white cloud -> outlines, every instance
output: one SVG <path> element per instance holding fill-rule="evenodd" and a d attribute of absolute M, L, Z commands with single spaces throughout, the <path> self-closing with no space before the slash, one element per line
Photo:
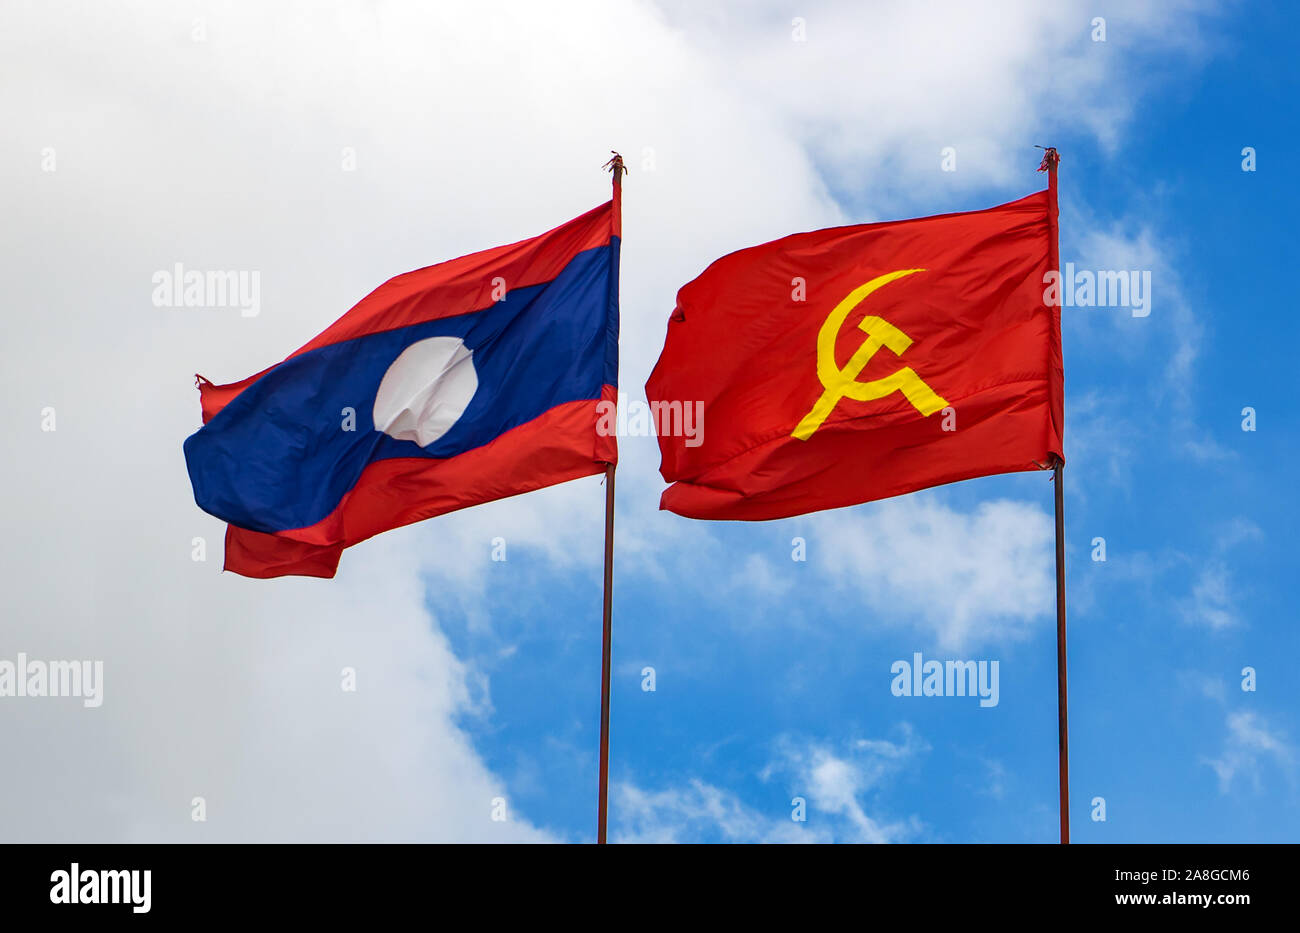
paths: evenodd
<path fill-rule="evenodd" d="M 1233 606 L 1230 592 L 1228 568 L 1218 560 L 1207 561 L 1193 584 L 1190 601 L 1184 606 L 1184 615 L 1189 621 L 1205 625 L 1212 630 L 1220 630 L 1236 624 L 1239 620 Z"/>
<path fill-rule="evenodd" d="M 613 834 L 614 841 L 621 843 L 659 844 L 710 841 L 733 842 L 813 842 L 826 840 L 791 820 L 760 812 L 744 804 L 734 792 L 692 778 L 684 787 L 651 792 L 629 783 L 616 784 L 611 809 L 616 814 L 617 828 Z"/>
<path fill-rule="evenodd" d="M 1126 395 L 1099 392 L 1071 401 L 1071 412 L 1083 415 L 1082 424 L 1071 419 L 1071 449 L 1080 448 L 1088 458 L 1099 434 L 1119 441 L 1118 450 L 1110 453 L 1112 472 L 1122 456 L 1125 466 L 1131 456 L 1125 445 L 1149 433 L 1151 423 L 1158 418 L 1180 449 L 1199 462 L 1233 459 L 1235 453 L 1221 446 L 1196 422 L 1194 405 L 1199 363 L 1208 334 L 1203 315 L 1186 294 L 1178 270 L 1182 244 L 1156 233 L 1149 218 L 1154 206 L 1143 205 L 1121 220 L 1102 227 L 1084 211 L 1074 211 L 1061 222 L 1064 235 L 1062 262 L 1074 262 L 1076 270 L 1103 270 L 1151 273 L 1148 316 L 1135 317 L 1125 308 L 1063 308 L 1064 340 L 1092 355 L 1124 362 L 1139 378 Z M 1067 234 L 1072 228 L 1081 231 L 1076 237 Z"/>
<path fill-rule="evenodd" d="M 1212 554 L 1198 558 L 1200 567 L 1189 596 L 1180 603 L 1184 619 L 1194 624 L 1201 624 L 1213 631 L 1223 630 L 1239 624 L 1241 620 L 1237 607 L 1239 596 L 1234 585 L 1234 574 L 1226 558 L 1227 552 L 1243 543 L 1261 538 L 1261 530 L 1248 520 L 1239 517 L 1222 526 L 1217 533 Z"/>
<path fill-rule="evenodd" d="M 627 781 L 616 785 L 617 841 L 647 843 L 710 842 L 839 842 L 884 843 L 907 841 L 922 832 L 918 818 L 896 819 L 868 813 L 867 796 L 881 788 L 882 782 L 930 750 L 928 745 L 905 723 L 901 726 L 902 741 L 862 740 L 847 743 L 840 752 L 825 744 L 784 737 L 777 743 L 777 757 L 759 773 L 764 782 L 790 791 L 771 800 L 766 810 L 748 805 L 735 793 L 693 778 L 681 787 L 650 792 Z M 803 798 L 805 821 L 794 820 L 795 798 Z"/>
<path fill-rule="evenodd" d="M 1127 217 L 1104 226 L 1084 212 L 1063 221 L 1063 229 L 1079 231 L 1062 246 L 1062 263 L 1071 262 L 1077 270 L 1103 270 L 1151 272 L 1151 293 L 1144 296 L 1142 309 L 1148 316 L 1135 316 L 1130 307 L 1066 307 L 1063 312 L 1067 319 L 1074 317 L 1084 320 L 1074 336 L 1080 340 L 1091 340 L 1096 348 L 1113 351 L 1134 362 L 1149 354 L 1153 333 L 1172 337 L 1175 345 L 1164 377 L 1185 396 L 1185 381 L 1199 352 L 1204 329 L 1191 319 L 1176 270 L 1176 245 L 1161 239 L 1153 229 L 1149 220 Z M 1161 324 L 1170 320 L 1179 325 L 1175 330 Z M 1130 296 L 1133 306 L 1138 302 Z"/>
<path fill-rule="evenodd" d="M 1290 781 L 1294 782 L 1296 749 L 1260 715 L 1252 711 L 1230 712 L 1226 718 L 1227 735 L 1219 758 L 1201 760 L 1217 774 L 1221 793 L 1228 794 L 1239 777 L 1248 781 L 1257 792 L 1261 788 L 1263 766 L 1266 760 L 1281 768 Z"/>
<path fill-rule="evenodd" d="M 906 500 L 886 500 L 848 514 L 828 516 L 815 545 L 824 556 L 817 564 L 829 584 L 850 591 L 878 614 L 871 624 L 907 624 L 934 638 L 938 646 L 950 650 L 981 642 L 1013 640 L 1030 636 L 1035 624 L 1054 611 L 1053 524 L 1045 510 L 1025 503 L 1001 500 L 982 503 L 969 515 L 955 510 L 926 494 Z"/>
<path fill-rule="evenodd" d="M 732 588 L 761 599 L 782 597 L 792 590 L 794 583 L 788 576 L 781 574 L 771 560 L 761 554 L 751 554 L 746 557 L 730 583 Z"/>
<path fill-rule="evenodd" d="M 1180 671 L 1178 675 L 1179 684 L 1189 691 L 1221 704 L 1226 704 L 1228 698 L 1226 683 L 1222 677 L 1203 674 L 1195 671 Z"/>
<path fill-rule="evenodd" d="M 1162 80 L 1159 74 L 1142 68 L 1152 56 L 1172 55 L 1179 61 L 1198 61 L 1207 50 L 1200 26 L 1212 3 L 1135 1 L 1109 12 L 1106 42 L 1090 39 L 1097 5 L 1081 0 L 1045 4 L 1031 0 L 1004 0 L 993 7 L 950 0 L 922 4 L 893 0 L 867 4 L 803 3 L 795 7 L 775 2 L 731 8 L 677 1 L 664 4 L 670 19 L 707 52 L 727 81 L 778 113 L 815 154 L 839 188 L 868 194 L 875 205 L 891 208 L 916 200 L 903 191 L 922 186 L 931 195 L 935 184 L 960 188 L 1012 184 L 1033 177 L 1032 145 L 1055 143 L 1054 132 L 1091 133 L 1106 147 L 1115 149 L 1147 90 Z M 940 149 L 950 146 L 957 149 L 957 172 L 940 173 Z M 804 19 L 806 42 L 794 41 L 793 16 Z"/>
<path fill-rule="evenodd" d="M 999 800 L 1005 798 L 1008 778 L 1008 772 L 1006 767 L 1000 760 L 985 758 L 980 760 L 987 771 L 987 784 L 979 792 Z"/>
<path fill-rule="evenodd" d="M 1078 501 L 1086 501 L 1095 489 L 1103 490 L 1107 496 L 1114 497 L 1117 493 L 1130 494 L 1137 461 L 1145 435 L 1139 420 L 1133 417 L 1139 407 L 1133 400 L 1114 393 L 1092 390 L 1078 393 L 1066 399 L 1066 451 L 1067 463 L 1066 482 L 1069 495 Z"/>
<path fill-rule="evenodd" d="M 917 735 L 908 724 L 902 724 L 903 742 L 896 743 L 885 740 L 858 740 L 850 743 L 843 754 L 823 744 L 810 744 L 800 747 L 787 740 L 783 744 L 784 760 L 770 771 L 785 771 L 796 794 L 806 787 L 806 797 L 815 809 L 841 818 L 847 825 L 839 832 L 853 841 L 879 843 L 903 841 L 919 832 L 920 825 L 917 819 L 885 821 L 868 813 L 863 802 L 864 795 L 879 788 L 884 779 L 929 750 L 929 745 Z"/>

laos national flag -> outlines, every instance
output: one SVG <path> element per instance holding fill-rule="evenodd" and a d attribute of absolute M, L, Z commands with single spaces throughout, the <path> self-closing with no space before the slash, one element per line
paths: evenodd
<path fill-rule="evenodd" d="M 620 211 L 615 199 L 543 235 L 397 276 L 377 288 L 325 331 L 279 364 L 238 383 L 216 386 L 199 376 L 203 427 L 183 444 L 196 502 L 205 511 L 227 522 L 225 569 L 250 577 L 334 576 L 342 549 L 383 531 L 455 510 L 600 472 L 617 460 L 616 438 L 597 429 L 616 401 Z"/>

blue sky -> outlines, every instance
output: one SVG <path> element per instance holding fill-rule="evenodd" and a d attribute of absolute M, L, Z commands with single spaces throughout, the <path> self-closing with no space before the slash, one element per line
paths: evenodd
<path fill-rule="evenodd" d="M 1064 322 L 1067 393 L 1067 510 L 1072 818 L 1075 841 L 1285 841 L 1300 833 L 1296 767 L 1297 707 L 1290 681 L 1297 648 L 1294 563 L 1285 542 L 1298 517 L 1293 489 L 1296 417 L 1284 394 L 1294 379 L 1295 318 L 1290 312 L 1294 122 L 1284 118 L 1297 91 L 1291 44 L 1296 15 L 1278 4 L 1215 16 L 1203 66 L 1154 57 L 1142 67 L 1167 69 L 1109 150 L 1057 109 L 1026 140 L 1008 183 L 954 192 L 939 184 L 903 194 L 907 215 L 975 208 L 1012 199 L 1044 184 L 1031 143 L 1052 143 L 1061 149 L 1062 259 L 1088 269 L 1152 269 L 1153 313 L 1140 319 L 1121 309 L 1066 309 Z M 954 651 L 907 623 L 915 611 L 837 590 L 815 571 L 834 540 L 875 523 L 882 504 L 867 504 L 838 515 L 712 527 L 716 548 L 693 551 L 681 577 L 645 574 L 636 555 L 618 550 L 615 601 L 611 834 L 626 838 L 666 831 L 682 840 L 756 839 L 791 829 L 821 838 L 860 838 L 853 805 L 891 840 L 1051 842 L 1056 836 L 1056 708 L 1053 603 L 1042 599 L 1024 638 L 1004 639 L 995 620 L 985 637 Z M 575 839 L 592 835 L 599 649 L 599 579 L 595 572 L 557 576 L 525 549 L 492 575 L 484 597 L 495 637 L 479 638 L 450 601 L 430 596 L 458 654 L 482 658 L 509 642 L 510 656 L 491 662 L 491 723 L 467 722 L 476 744 L 534 822 Z M 1002 701 L 988 710 L 965 698 L 892 697 L 890 663 L 916 651 L 937 658 L 999 659 Z M 1005 499 L 1050 513 L 1052 489 L 1044 474 L 980 479 L 913 497 L 965 513 Z M 791 797 L 816 795 L 813 761 L 851 770 L 849 802 L 825 787 L 802 826 L 789 820 Z M 848 219 L 878 217 L 850 191 L 834 191 Z M 775 583 L 744 582 L 749 560 L 764 560 Z M 638 230 L 628 222 L 624 270 L 639 263 Z M 808 562 L 789 559 L 795 535 L 808 540 Z M 655 456 L 644 444 L 624 442 L 625 458 Z M 1257 171 L 1242 172 L 1243 147 L 1257 150 Z M 656 691 L 641 690 L 643 666 L 656 668 Z M 1240 688 L 1247 665 L 1259 672 L 1256 692 Z M 1091 560 L 1095 536 L 1106 538 L 1106 562 Z M 1257 412 L 1257 431 L 1242 431 L 1242 408 Z M 686 520 L 661 512 L 645 519 L 670 527 Z M 1093 797 L 1105 798 L 1106 821 L 1093 821 Z M 1194 356 L 1184 369 L 1170 369 L 1179 350 Z M 626 186 L 630 204 L 639 197 L 636 172 Z M 616 792 L 619 784 L 636 788 L 636 803 Z"/>
<path fill-rule="evenodd" d="M 603 488 L 593 477 L 389 532 L 346 551 L 336 580 L 250 580 L 220 572 L 222 523 L 196 509 L 180 445 L 199 425 L 193 373 L 232 383 L 283 359 L 391 275 L 545 231 L 607 199 L 609 149 L 626 156 L 620 386 L 635 402 L 657 357 L 677 289 L 722 254 L 799 230 L 987 207 L 1042 187 L 1036 143 L 1061 149 L 1061 257 L 1081 269 L 1151 272 L 1151 311 L 1065 309 L 1066 469 L 1073 827 L 1076 841 L 1294 841 L 1300 834 L 1300 717 L 1289 682 L 1299 653 L 1294 623 L 1295 411 L 1287 400 L 1297 336 L 1291 304 L 1296 13 L 1285 3 L 1060 0 L 697 3 L 637 0 L 228 4 L 217 0 L 113 6 L 55 1 L 0 11 L 0 173 L 9 180 L 0 264 L 10 306 L 0 376 L 0 426 L 13 454 L 0 460 L 0 655 L 103 661 L 103 705 L 92 710 L 69 698 L 0 698 L 0 742 L 21 767 L 0 775 L 2 841 L 591 841 L 595 835 Z M 656 439 L 623 437 L 618 475 L 610 838 L 628 841 L 1053 841 L 1056 837 L 1056 699 L 1050 484 L 1045 473 L 992 477 L 858 507 L 763 524 L 704 523 L 661 513 Z M 894 661 L 923 657 L 998 661 L 1000 701 L 891 695 Z M 152 277 L 177 265 L 260 276 L 260 309 L 158 307 Z"/>

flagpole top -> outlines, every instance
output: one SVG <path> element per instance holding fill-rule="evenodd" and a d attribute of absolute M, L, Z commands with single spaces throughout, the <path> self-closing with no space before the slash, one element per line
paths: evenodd
<path fill-rule="evenodd" d="M 603 169 L 613 172 L 613 179 L 616 184 L 620 183 L 622 175 L 627 174 L 627 170 L 622 156 L 618 152 L 611 150 L 612 158 L 605 163 Z"/>
<path fill-rule="evenodd" d="M 1054 147 L 1034 146 L 1044 151 L 1043 156 L 1037 171 L 1042 172 L 1047 172 L 1055 170 L 1060 161 L 1059 151 Z"/>

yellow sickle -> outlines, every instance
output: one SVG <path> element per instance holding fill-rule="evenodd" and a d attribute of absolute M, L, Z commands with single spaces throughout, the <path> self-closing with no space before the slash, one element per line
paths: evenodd
<path fill-rule="evenodd" d="M 851 311 L 877 289 L 903 277 L 927 270 L 921 269 L 903 269 L 883 274 L 854 289 L 830 313 L 819 331 L 817 343 L 817 374 L 825 390 L 813 407 L 792 432 L 793 437 L 804 441 L 813 435 L 843 397 L 864 401 L 882 398 L 896 391 L 902 392 L 909 402 L 925 417 L 945 408 L 948 403 L 939 396 L 909 367 L 904 367 L 885 377 L 867 382 L 857 382 L 857 377 L 882 345 L 900 357 L 913 341 L 898 328 L 876 316 L 865 316 L 858 326 L 868 336 L 841 370 L 835 363 L 835 345 L 840 330 Z"/>

